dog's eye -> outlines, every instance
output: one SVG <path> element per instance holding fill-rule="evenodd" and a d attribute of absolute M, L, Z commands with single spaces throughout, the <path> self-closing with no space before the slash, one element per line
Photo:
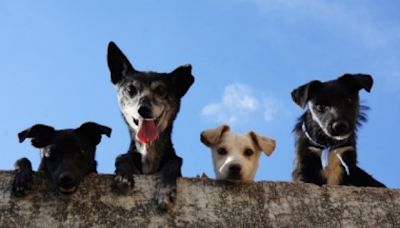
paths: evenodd
<path fill-rule="evenodd" d="M 219 148 L 217 151 L 218 154 L 222 156 L 227 155 L 227 152 L 225 148 Z"/>
<path fill-rule="evenodd" d="M 155 93 L 158 95 L 156 96 L 163 97 L 167 94 L 167 91 L 165 87 L 163 86 L 159 86 L 155 89 Z"/>
<path fill-rule="evenodd" d="M 135 86 L 131 85 L 128 87 L 128 92 L 131 97 L 135 96 L 137 93 L 137 88 L 136 90 Z"/>
<path fill-rule="evenodd" d="M 315 108 L 316 111 L 320 113 L 325 113 L 323 112 L 327 111 L 328 107 L 324 105 L 316 105 Z"/>
<path fill-rule="evenodd" d="M 249 157 L 253 155 L 254 153 L 254 151 L 248 148 L 244 151 L 244 156 Z"/>

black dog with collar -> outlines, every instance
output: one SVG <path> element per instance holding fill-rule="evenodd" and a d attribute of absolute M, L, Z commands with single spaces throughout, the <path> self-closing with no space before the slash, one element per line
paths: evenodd
<path fill-rule="evenodd" d="M 385 187 L 384 185 L 357 166 L 356 139 L 356 132 L 361 123 L 366 121 L 366 115 L 362 112 L 368 108 L 360 104 L 359 99 L 359 91 L 363 89 L 370 92 L 374 81 L 370 75 L 358 74 L 353 75 L 349 74 L 345 74 L 337 79 L 325 82 L 321 82 L 316 80 L 303 85 L 292 91 L 291 95 L 294 102 L 306 110 L 303 115 L 299 118 L 294 130 L 296 134 L 296 155 L 295 168 L 292 175 L 294 181 L 301 181 L 321 185 L 325 184 L 362 186 Z"/>

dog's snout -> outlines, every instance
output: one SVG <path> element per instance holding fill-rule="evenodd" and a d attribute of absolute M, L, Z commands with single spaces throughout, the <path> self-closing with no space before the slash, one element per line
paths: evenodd
<path fill-rule="evenodd" d="M 230 166 L 229 169 L 230 172 L 235 174 L 239 174 L 241 171 L 241 165 L 237 164 L 234 164 Z"/>
<path fill-rule="evenodd" d="M 151 109 L 150 107 L 146 105 L 143 105 L 139 108 L 138 113 L 144 118 L 151 118 Z"/>
<path fill-rule="evenodd" d="M 332 129 L 334 132 L 335 133 L 339 135 L 339 134 L 343 134 L 348 132 L 350 127 L 348 122 L 346 121 L 335 121 L 332 125 Z"/>
<path fill-rule="evenodd" d="M 151 103 L 150 99 L 146 96 L 140 99 L 140 106 L 138 112 L 143 118 L 151 118 Z"/>
<path fill-rule="evenodd" d="M 59 182 L 64 185 L 72 185 L 75 181 L 75 177 L 72 173 L 66 172 L 62 173 L 59 177 Z"/>

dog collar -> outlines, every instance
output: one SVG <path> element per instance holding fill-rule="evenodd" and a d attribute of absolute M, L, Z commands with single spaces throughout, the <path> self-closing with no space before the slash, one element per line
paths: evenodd
<path fill-rule="evenodd" d="M 302 130 L 306 137 L 314 146 L 321 147 L 322 149 L 329 148 L 329 146 L 326 146 L 318 143 L 314 140 L 312 139 L 307 130 L 304 121 L 302 125 Z"/>
<path fill-rule="evenodd" d="M 321 149 L 321 157 L 320 155 L 321 163 L 322 167 L 325 169 L 328 165 L 329 154 L 333 151 L 338 158 L 342 165 L 345 169 L 347 175 L 351 175 L 350 174 L 349 168 L 342 158 L 341 155 L 336 152 L 336 150 L 332 150 L 332 146 L 328 146 L 317 143 L 316 141 L 312 139 L 307 130 L 304 121 L 302 125 L 302 130 L 306 137 L 313 146 L 317 146 L 318 147 Z M 342 143 L 341 143 L 337 145 L 341 145 L 347 142 L 347 140 Z"/>

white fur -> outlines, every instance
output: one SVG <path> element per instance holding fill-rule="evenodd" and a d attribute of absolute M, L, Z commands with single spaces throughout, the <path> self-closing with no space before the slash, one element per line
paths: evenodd
<path fill-rule="evenodd" d="M 249 181 L 254 180 L 255 175 L 259 164 L 260 150 L 256 148 L 252 140 L 249 136 L 245 135 L 241 135 L 230 132 L 226 132 L 222 137 L 220 143 L 216 145 L 211 147 L 215 174 L 217 179 L 228 179 L 229 171 L 229 167 L 236 164 L 241 166 L 241 173 L 242 181 Z M 249 157 L 245 157 L 244 152 L 246 148 L 250 148 L 254 151 L 253 155 Z M 217 152 L 220 147 L 224 147 L 227 152 L 227 155 L 221 156 Z"/>
<path fill-rule="evenodd" d="M 118 102 L 120 106 L 120 109 L 130 127 L 135 131 L 133 132 L 138 132 L 138 128 L 139 128 L 137 124 L 135 124 L 134 119 L 137 120 L 144 119 L 140 115 L 138 111 L 140 107 L 140 101 L 142 97 L 148 96 L 152 93 L 151 89 L 146 87 L 139 91 L 137 95 L 133 97 L 128 96 L 128 91 L 126 91 L 127 86 L 122 86 L 118 88 Z M 147 151 L 147 146 L 139 143 L 139 140 L 135 134 L 136 143 L 136 147 L 138 150 L 138 152 L 142 154 L 142 164 L 144 164 L 146 159 Z M 158 105 L 152 104 L 152 113 L 153 119 L 160 118 L 163 113 L 164 107 L 163 105 Z M 160 122 L 158 127 L 160 132 L 165 129 L 164 124 Z M 150 85 L 153 89 L 159 86 L 159 82 L 154 82 Z M 135 85 L 135 82 L 132 83 Z"/>
<path fill-rule="evenodd" d="M 253 181 L 259 164 L 259 158 L 262 150 L 267 156 L 271 155 L 275 148 L 276 144 L 274 139 L 259 135 L 252 131 L 244 135 L 231 132 L 229 126 L 225 125 L 222 125 L 216 128 L 206 130 L 201 133 L 201 141 L 212 150 L 213 163 L 216 179 L 237 182 L 244 182 Z M 235 177 L 230 176 L 230 169 L 233 165 L 240 166 L 240 176 L 236 176 L 237 173 L 233 174 Z M 222 147 L 226 151 L 225 155 L 220 153 Z M 250 154 L 252 155 L 246 154 L 246 150 L 250 150 L 254 153 Z"/>

